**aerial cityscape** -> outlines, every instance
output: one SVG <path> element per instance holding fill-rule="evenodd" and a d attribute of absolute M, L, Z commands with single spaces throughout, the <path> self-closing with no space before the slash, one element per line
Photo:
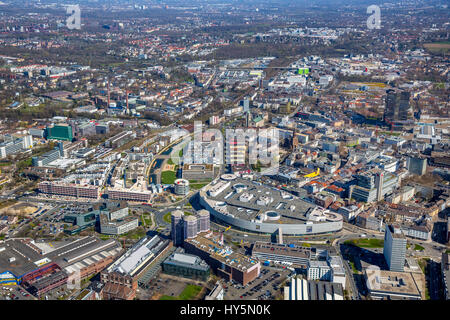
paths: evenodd
<path fill-rule="evenodd" d="M 130 300 L 239 301 L 318 300 L 450 300 L 450 12 L 447 0 L 366 1 L 314 0 L 96 0 L 0 0 L 0 300 L 78 300 Z M 222 310 L 187 308 L 179 314 L 213 316 Z M 249 315 L 265 309 L 244 309 Z"/>

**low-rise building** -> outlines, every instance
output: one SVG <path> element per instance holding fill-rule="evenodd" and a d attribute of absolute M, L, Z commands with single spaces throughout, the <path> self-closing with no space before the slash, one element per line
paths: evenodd
<path fill-rule="evenodd" d="M 381 270 L 375 270 L 365 269 L 364 275 L 369 293 L 372 298 L 378 300 L 382 299 L 395 300 L 421 300 L 421 294 L 417 283 L 411 273 L 405 272 L 400 272 Z"/>
<path fill-rule="evenodd" d="M 201 259 L 197 256 L 178 252 L 175 252 L 166 259 L 162 264 L 162 268 L 163 272 L 168 274 L 187 278 L 191 279 L 195 279 L 205 281 L 208 279 L 210 272 L 210 267 Z"/>
<path fill-rule="evenodd" d="M 342 286 L 340 283 L 336 283 L 324 281 L 316 281 L 308 280 L 297 278 L 292 278 L 289 287 L 284 287 L 284 300 L 344 300 L 344 291 Z"/>

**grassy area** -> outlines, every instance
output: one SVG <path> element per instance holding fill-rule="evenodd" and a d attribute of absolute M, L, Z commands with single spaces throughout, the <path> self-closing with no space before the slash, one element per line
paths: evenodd
<path fill-rule="evenodd" d="M 419 251 L 423 251 L 425 248 L 417 244 L 415 244 L 414 249 L 414 250 Z"/>
<path fill-rule="evenodd" d="M 137 240 L 143 238 L 146 234 L 145 230 L 142 229 L 142 227 L 139 227 L 121 236 L 128 239 L 132 239 Z"/>
<path fill-rule="evenodd" d="M 162 300 L 192 300 L 199 294 L 202 289 L 202 287 L 200 286 L 188 284 L 178 297 L 168 296 L 169 295 L 164 295 L 159 299 Z"/>
<path fill-rule="evenodd" d="M 359 274 L 358 273 L 358 271 L 356 267 L 354 262 L 353 261 L 349 261 L 349 263 L 352 269 L 353 273 Z"/>
<path fill-rule="evenodd" d="M 448 53 L 450 50 L 450 42 L 446 41 L 447 42 L 441 42 L 429 43 L 423 44 L 424 48 L 433 53 L 443 53 L 441 54 Z"/>
<path fill-rule="evenodd" d="M 348 240 L 344 242 L 344 244 L 364 248 L 383 248 L 384 246 L 384 240 L 380 239 L 368 239 L 364 238 L 362 239 L 358 239 Z"/>
<path fill-rule="evenodd" d="M 143 221 L 144 223 L 145 221 L 145 225 L 149 227 L 153 224 L 152 223 L 151 216 L 149 215 L 143 215 L 141 216 Z"/>
<path fill-rule="evenodd" d="M 102 240 L 106 240 L 110 239 L 111 236 L 110 235 L 106 235 L 102 234 L 103 235 L 99 235 L 99 238 Z"/>
<path fill-rule="evenodd" d="M 382 131 L 384 132 L 380 132 L 380 134 L 385 135 L 396 136 L 400 136 L 401 134 L 401 132 L 396 132 Z"/>
<path fill-rule="evenodd" d="M 207 185 L 209 184 L 207 183 L 197 183 L 195 184 L 190 184 L 190 188 L 194 190 L 198 190 L 206 186 Z"/>
<path fill-rule="evenodd" d="M 162 184 L 173 184 L 176 179 L 176 172 L 172 171 L 163 171 L 161 174 L 161 180 Z"/>
<path fill-rule="evenodd" d="M 444 252 L 447 254 L 449 254 L 450 253 L 450 249 L 448 249 Z"/>
<path fill-rule="evenodd" d="M 430 259 L 428 258 L 421 258 L 423 259 L 418 259 L 418 261 L 417 261 L 420 267 L 426 278 L 427 278 L 429 270 L 428 263 Z M 428 283 L 426 283 L 425 288 L 425 298 L 426 300 L 430 300 L 430 296 L 429 292 Z M 426 280 L 427 282 L 429 281 L 427 280 Z"/>
<path fill-rule="evenodd" d="M 171 212 L 168 213 L 163 216 L 163 220 L 168 223 L 171 223 Z"/>
<path fill-rule="evenodd" d="M 174 161 L 173 163 L 172 159 L 169 159 L 167 162 L 168 165 L 174 165 Z"/>
<path fill-rule="evenodd" d="M 429 260 L 429 258 L 421 258 L 423 259 L 418 259 L 418 261 L 417 261 L 423 273 L 426 274 L 426 270 L 427 264 Z"/>

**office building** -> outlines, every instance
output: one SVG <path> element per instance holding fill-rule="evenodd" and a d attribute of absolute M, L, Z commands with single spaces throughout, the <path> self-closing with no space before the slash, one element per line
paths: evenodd
<path fill-rule="evenodd" d="M 182 211 L 178 210 L 171 212 L 171 235 L 173 243 L 175 246 L 179 246 L 183 244 L 184 238 L 184 224 L 183 217 L 184 215 Z"/>
<path fill-rule="evenodd" d="M 329 281 L 331 278 L 331 268 L 328 264 L 327 261 L 321 261 L 313 260 L 308 263 L 307 272 L 307 276 L 308 280 L 318 280 Z"/>
<path fill-rule="evenodd" d="M 449 293 L 450 285 L 450 253 L 443 252 L 445 253 L 442 253 L 441 265 L 442 281 L 443 281 L 442 286 L 443 284 L 444 297 L 446 300 L 450 300 L 450 291 Z"/>
<path fill-rule="evenodd" d="M 204 260 L 218 276 L 223 278 L 227 281 L 233 280 L 243 285 L 245 285 L 259 276 L 260 272 L 260 262 L 232 250 L 230 247 L 223 244 L 218 239 L 214 239 L 210 236 L 201 234 L 196 237 L 191 239 L 185 239 L 184 244 L 184 248 L 186 252 L 197 256 Z"/>
<path fill-rule="evenodd" d="M 410 96 L 410 92 L 404 91 L 398 91 L 391 89 L 387 90 L 387 96 L 385 102 L 384 120 L 388 122 L 405 121 L 409 119 L 410 107 L 409 102 Z"/>
<path fill-rule="evenodd" d="M 162 264 L 162 271 L 167 274 L 192 279 L 204 281 L 208 279 L 210 272 L 210 268 L 205 261 L 194 255 L 175 252 L 166 259 Z"/>
<path fill-rule="evenodd" d="M 368 291 L 372 299 L 379 300 L 421 300 L 421 296 L 419 287 L 411 273 L 407 272 L 400 272 L 381 270 L 375 270 L 365 269 L 364 274 Z"/>
<path fill-rule="evenodd" d="M 18 153 L 27 150 L 32 149 L 33 145 L 32 135 L 14 135 L 12 136 L 5 136 L 3 141 L 0 145 L 0 158 L 4 158 L 10 155 Z"/>
<path fill-rule="evenodd" d="M 51 125 L 46 128 L 46 133 L 45 135 L 47 139 L 63 140 L 68 141 L 72 141 L 73 139 L 73 130 L 71 126 L 67 124 L 59 124 L 57 125 Z"/>
<path fill-rule="evenodd" d="M 306 247 L 302 247 L 291 244 L 276 244 L 274 243 L 257 241 L 253 246 L 252 251 L 252 257 L 254 257 L 261 261 L 276 261 L 286 263 L 291 263 L 295 265 L 302 266 L 307 266 L 310 260 L 311 254 L 311 249 Z"/>
<path fill-rule="evenodd" d="M 209 232 L 210 230 L 210 215 L 209 211 L 205 210 L 200 210 L 198 213 L 198 232 Z"/>
<path fill-rule="evenodd" d="M 422 157 L 416 156 L 409 156 L 407 159 L 407 167 L 408 171 L 412 174 L 420 175 L 420 176 L 425 174 L 427 169 L 427 159 Z"/>
<path fill-rule="evenodd" d="M 107 214 L 100 214 L 100 233 L 104 234 L 115 235 L 120 235 L 126 233 L 135 229 L 139 226 L 139 219 L 136 217 L 126 217 L 118 219 L 112 220 L 108 219 Z"/>
<path fill-rule="evenodd" d="M 200 210 L 196 216 L 190 215 L 185 216 L 183 212 L 179 210 L 177 210 L 171 213 L 171 234 L 172 240 L 175 246 L 179 246 L 182 245 L 184 240 L 188 238 L 192 238 L 196 237 L 200 233 L 208 233 L 210 230 L 210 213 L 206 210 Z"/>
<path fill-rule="evenodd" d="M 377 169 L 372 169 L 360 174 L 355 175 L 356 181 L 356 185 L 352 186 L 350 190 L 350 197 L 358 201 L 365 202 L 370 202 L 379 201 L 383 200 L 385 195 L 392 193 L 396 187 L 398 182 L 398 177 L 392 173 L 384 171 Z"/>
<path fill-rule="evenodd" d="M 187 216 L 183 217 L 184 225 L 184 239 L 191 239 L 196 237 L 198 233 L 198 224 L 197 217 L 190 215 L 191 216 Z"/>
<path fill-rule="evenodd" d="M 226 137 L 225 158 L 225 164 L 245 164 L 246 152 L 246 138 L 240 138 L 239 139 L 237 135 Z"/>
<path fill-rule="evenodd" d="M 187 195 L 189 192 L 189 181 L 184 179 L 176 179 L 174 182 L 174 191 L 176 195 Z"/>
<path fill-rule="evenodd" d="M 384 245 L 383 254 L 390 271 L 400 272 L 404 272 L 404 267 L 406 255 L 406 247 L 407 241 L 405 236 L 399 228 L 393 225 L 387 225 L 385 230 Z"/>

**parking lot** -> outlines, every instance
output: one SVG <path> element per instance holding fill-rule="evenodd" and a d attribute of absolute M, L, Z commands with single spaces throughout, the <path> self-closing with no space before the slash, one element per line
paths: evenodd
<path fill-rule="evenodd" d="M 18 286 L 2 286 L 0 292 L 0 299 L 3 300 L 34 300 L 35 298 L 22 288 Z"/>
<path fill-rule="evenodd" d="M 237 300 L 241 299 L 246 300 L 274 300 L 277 296 L 281 295 L 281 285 L 293 272 L 286 269 L 263 268 L 261 270 L 260 276 L 254 280 L 243 286 L 237 283 L 229 282 L 224 283 L 225 297 L 226 300 Z"/>

